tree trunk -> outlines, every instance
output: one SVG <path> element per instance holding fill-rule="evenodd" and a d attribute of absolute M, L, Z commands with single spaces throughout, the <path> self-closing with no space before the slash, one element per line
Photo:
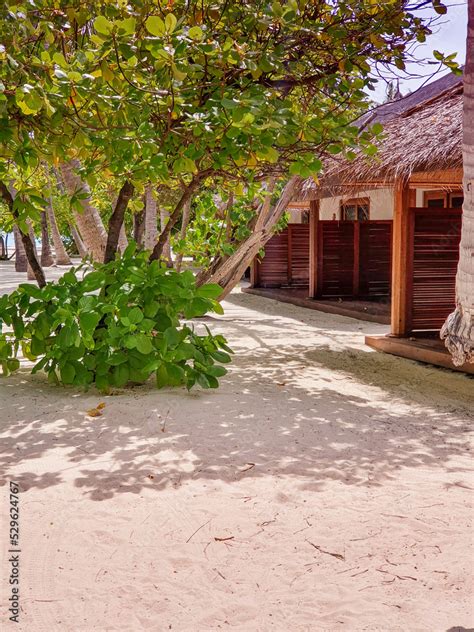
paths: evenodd
<path fill-rule="evenodd" d="M 44 267 L 48 267 L 53 265 L 54 263 L 49 236 L 48 224 L 47 219 L 46 212 L 42 210 L 41 215 L 41 265 Z"/>
<path fill-rule="evenodd" d="M 107 263 L 113 260 L 117 251 L 120 235 L 123 225 L 126 209 L 134 191 L 134 187 L 132 183 L 126 180 L 120 191 L 112 214 L 109 221 L 108 229 L 108 234 L 104 259 L 104 263 Z"/>
<path fill-rule="evenodd" d="M 207 283 L 216 283 L 222 286 L 223 290 L 219 300 L 225 298 L 241 279 L 245 271 L 260 250 L 273 235 L 273 230 L 287 208 L 293 197 L 298 178 L 295 176 L 290 179 L 283 190 L 282 194 L 274 208 L 271 208 L 270 201 L 274 183 L 270 183 L 267 196 L 260 208 L 256 223 L 252 234 L 239 245 L 235 252 L 219 265 L 210 275 L 204 270 L 197 278 L 198 286 Z"/>
<path fill-rule="evenodd" d="M 140 247 L 144 247 L 144 227 L 145 211 L 143 210 L 138 212 L 133 215 L 133 238 L 136 243 Z"/>
<path fill-rule="evenodd" d="M 144 239 L 143 241 L 145 250 L 153 250 L 154 246 L 155 246 L 158 234 L 157 225 L 157 201 L 151 184 L 148 184 L 145 190 L 144 228 Z"/>
<path fill-rule="evenodd" d="M 29 228 L 29 234 L 22 231 L 18 228 L 18 233 L 20 238 L 17 245 L 22 244 L 28 264 L 27 267 L 28 277 L 29 279 L 31 274 L 41 288 L 46 285 L 45 276 L 37 257 L 33 232 L 30 223 Z M 0 181 L 0 194 L 16 223 L 18 220 L 18 212 L 14 206 L 14 198 L 15 192 L 12 193 L 4 183 Z M 21 255 L 19 247 L 16 253 Z"/>
<path fill-rule="evenodd" d="M 191 213 L 191 199 L 189 199 L 184 206 L 183 209 L 182 221 L 180 233 L 180 240 L 185 240 L 187 228 L 189 224 Z M 182 262 L 184 253 L 179 253 L 176 258 L 175 265 L 176 270 L 179 272 L 181 271 Z"/>
<path fill-rule="evenodd" d="M 452 356 L 454 365 L 460 366 L 467 362 L 474 362 L 474 0 L 468 0 L 468 24 L 466 62 L 464 70 L 463 123 L 463 164 L 464 174 L 463 178 L 464 196 L 460 250 L 460 255 L 456 280 L 456 310 L 449 315 L 441 331 L 441 336 Z"/>
<path fill-rule="evenodd" d="M 177 222 L 182 212 L 184 205 L 190 200 L 199 184 L 201 178 L 205 176 L 202 174 L 198 177 L 194 177 L 190 184 L 187 186 L 169 218 L 164 228 L 162 228 L 161 232 L 150 256 L 150 261 L 160 259 L 172 229 Z"/>
<path fill-rule="evenodd" d="M 89 255 L 96 261 L 103 261 L 104 259 L 107 238 L 107 234 L 98 211 L 91 203 L 91 192 L 88 184 L 81 179 L 76 172 L 79 166 L 77 159 L 61 165 L 61 172 L 67 191 L 71 196 L 79 192 L 85 196 L 80 202 L 82 209 L 82 213 L 74 212 L 74 217 Z"/>
<path fill-rule="evenodd" d="M 26 257 L 26 253 L 22 243 L 20 231 L 16 223 L 13 228 L 15 247 L 15 272 L 27 272 L 28 263 Z"/>
<path fill-rule="evenodd" d="M 162 255 L 164 259 L 167 263 L 169 267 L 172 267 L 172 262 L 170 240 L 170 230 L 169 230 L 163 244 Z M 164 208 L 160 208 L 160 221 L 161 235 L 166 229 L 166 227 L 170 219 L 170 215 L 168 211 Z M 186 206 L 190 201 L 189 199 L 183 206 L 183 214 L 185 211 Z"/>
<path fill-rule="evenodd" d="M 72 224 L 69 225 L 72 236 L 80 257 L 83 259 L 87 256 L 87 250 L 83 241 L 76 227 Z"/>
<path fill-rule="evenodd" d="M 122 254 L 127 247 L 128 245 L 128 240 L 125 227 L 125 221 L 122 225 L 119 236 L 118 245 L 118 249 Z"/>
<path fill-rule="evenodd" d="M 47 212 L 49 225 L 55 253 L 56 263 L 58 265 L 71 265 L 71 260 L 63 244 L 56 219 L 53 204 L 52 195 L 50 194 L 48 199 Z M 51 183 L 48 172 L 48 177 L 50 189 L 51 189 Z"/>

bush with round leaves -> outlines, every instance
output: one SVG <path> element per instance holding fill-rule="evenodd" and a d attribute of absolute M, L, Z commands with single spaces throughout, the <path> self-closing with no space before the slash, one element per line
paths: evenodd
<path fill-rule="evenodd" d="M 185 385 L 189 389 L 198 384 L 204 388 L 217 388 L 219 378 L 227 373 L 222 364 L 230 362 L 230 350 L 223 336 L 212 334 L 203 323 L 200 335 L 188 321 L 211 312 L 222 313 L 222 308 L 216 299 L 222 290 L 218 285 L 208 284 L 197 288 L 192 271 L 176 272 L 155 261 L 149 264 L 147 252 L 137 252 L 135 244 L 131 244 L 122 256 L 107 264 L 97 264 L 92 271 L 84 266 L 73 268 L 57 281 L 41 289 L 31 284 L 22 284 L 13 293 L 0 297 L 0 366 L 5 376 L 19 369 L 20 363 L 17 357 L 21 349 L 24 356 L 35 363 L 32 372 L 46 371 L 51 382 L 86 387 L 93 384 L 100 390 L 106 392 L 112 387 L 123 387 L 128 384 L 143 384 L 154 374 L 157 387 Z"/>

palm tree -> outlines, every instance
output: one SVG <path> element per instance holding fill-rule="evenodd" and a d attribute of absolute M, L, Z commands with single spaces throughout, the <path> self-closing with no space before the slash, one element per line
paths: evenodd
<path fill-rule="evenodd" d="M 83 181 L 77 173 L 79 163 L 76 159 L 61 165 L 61 173 L 67 192 L 72 196 L 77 193 L 81 193 L 80 202 L 82 209 L 82 213 L 75 212 L 74 217 L 83 240 L 88 252 L 95 261 L 103 261 L 107 239 L 107 234 L 99 213 L 92 203 L 91 198 L 91 192 L 87 183 Z"/>
<path fill-rule="evenodd" d="M 464 197 L 460 254 L 456 282 L 456 309 L 447 319 L 441 332 L 441 337 L 445 339 L 445 344 L 452 355 L 454 364 L 459 366 L 467 362 L 474 362 L 474 0 L 468 0 L 468 23 L 466 61 L 464 72 L 463 129 L 463 139 Z"/>
<path fill-rule="evenodd" d="M 151 184 L 148 184 L 145 191 L 144 227 L 144 245 L 145 249 L 152 250 L 157 240 L 157 201 Z"/>

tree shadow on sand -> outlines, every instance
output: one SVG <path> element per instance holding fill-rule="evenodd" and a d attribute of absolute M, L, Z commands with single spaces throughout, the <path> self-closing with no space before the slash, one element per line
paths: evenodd
<path fill-rule="evenodd" d="M 319 491 L 334 479 L 345 485 L 377 487 L 394 478 L 401 468 L 441 468 L 458 476 L 461 485 L 465 470 L 450 463 L 451 457 L 469 457 L 468 438 L 472 381 L 466 376 L 375 353 L 356 350 L 335 350 L 326 345 L 305 349 L 302 342 L 284 345 L 275 340 L 275 347 L 261 342 L 249 352 L 238 354 L 219 391 L 188 393 L 182 389 L 156 392 L 150 384 L 106 399 L 94 392 L 84 393 L 52 387 L 41 377 L 20 374 L 1 384 L 0 418 L 3 422 L 0 476 L 4 480 L 12 466 L 23 490 L 57 485 L 67 479 L 94 500 L 100 501 L 122 493 L 139 494 L 145 488 L 156 490 L 198 478 L 229 483 L 248 477 L 283 476 L 295 477 L 304 489 Z M 103 399 L 106 403 L 103 416 L 91 419 L 85 413 Z M 249 332 L 257 343 L 258 332 Z M 13 417 L 12 401 L 18 404 Z"/>

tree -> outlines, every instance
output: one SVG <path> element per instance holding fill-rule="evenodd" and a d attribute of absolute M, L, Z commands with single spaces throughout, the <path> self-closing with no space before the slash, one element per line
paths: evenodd
<path fill-rule="evenodd" d="M 48 267 L 54 264 L 54 259 L 52 253 L 51 246 L 49 238 L 49 231 L 47 217 L 46 212 L 42 210 L 41 215 L 41 258 L 40 262 L 42 267 Z"/>
<path fill-rule="evenodd" d="M 463 138 L 464 198 L 459 262 L 456 280 L 456 309 L 447 319 L 441 332 L 441 336 L 452 355 L 454 364 L 459 366 L 467 362 L 474 362 L 474 208 L 474 199 L 473 195 L 474 181 L 474 0 L 468 0 L 468 22 L 466 56 L 466 62 L 464 70 L 463 123 Z"/>
<path fill-rule="evenodd" d="M 23 2 L 0 8 L 0 79 L 1 153 L 0 180 L 5 183 L 13 179 L 23 201 L 17 219 L 24 235 L 25 217 L 40 217 L 42 190 L 32 191 L 29 180 L 41 160 L 60 167 L 76 213 L 74 218 L 88 250 L 97 261 L 117 250 L 120 231 L 133 200 L 129 194 L 119 197 L 124 206 L 112 209 L 108 234 L 90 197 L 95 183 L 105 179 L 118 191 L 127 184 L 140 196 L 148 182 L 175 192 L 176 202 L 154 247 L 150 260 L 159 259 L 190 200 L 204 187 L 236 187 L 243 183 L 264 183 L 269 177 L 310 176 L 322 169 L 320 157 L 360 143 L 371 153 L 374 130 L 367 130 L 360 137 L 351 122 L 364 108 L 367 100 L 364 88 L 373 86 L 371 66 L 382 63 L 403 68 L 413 41 L 424 41 L 430 26 L 412 12 L 410 2 L 375 3 L 371 0 L 289 2 L 179 0 L 162 7 L 149 0 L 128 4 L 112 1 L 44 0 L 39 7 Z M 271 212 L 260 232 L 261 246 L 278 214 Z M 35 271 L 34 248 L 25 249 Z M 257 243 L 241 247 L 242 254 L 257 248 Z"/>

